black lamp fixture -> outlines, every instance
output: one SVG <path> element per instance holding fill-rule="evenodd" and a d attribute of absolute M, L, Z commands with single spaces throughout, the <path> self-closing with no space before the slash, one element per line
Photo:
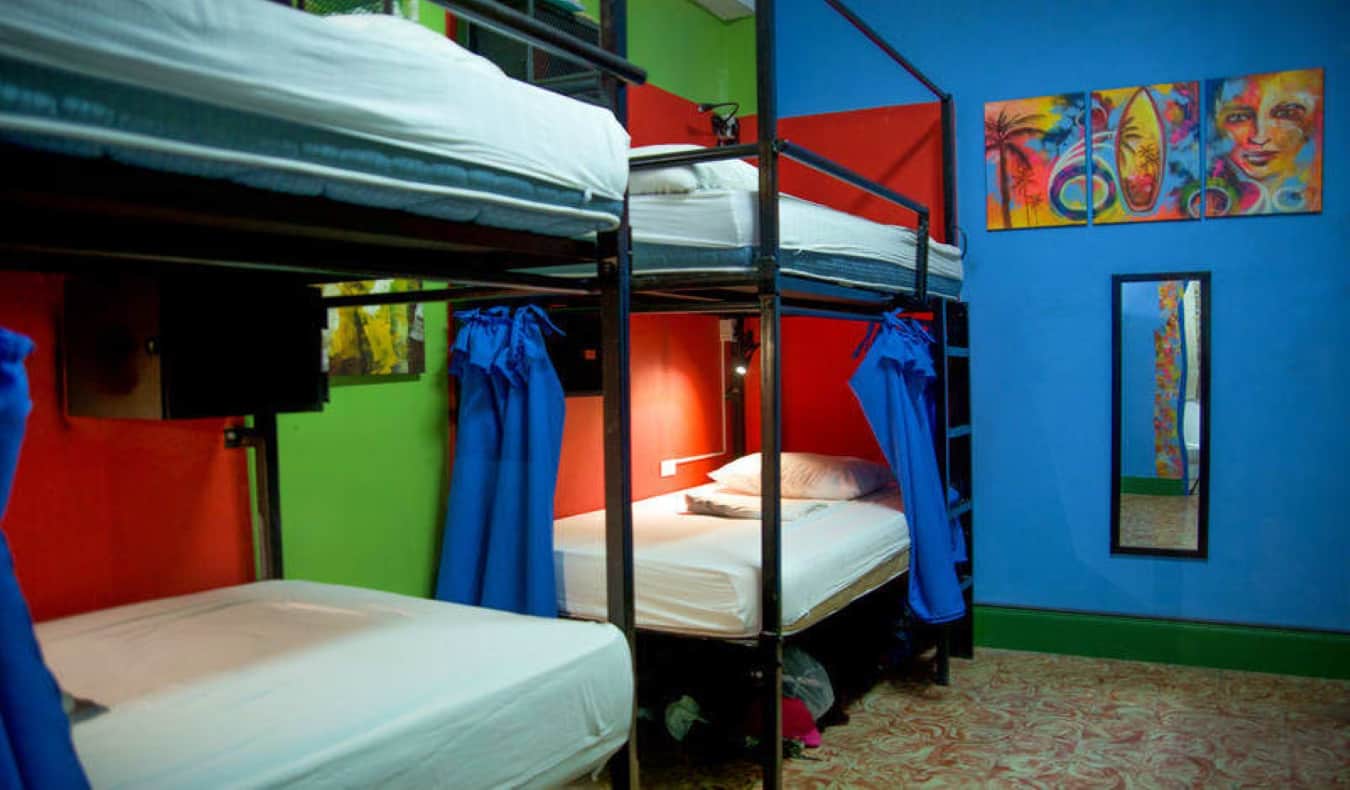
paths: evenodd
<path fill-rule="evenodd" d="M 712 113 L 711 120 L 712 130 L 718 147 L 740 143 L 740 130 L 739 121 L 736 116 L 739 111 L 739 102 L 723 102 L 721 103 L 702 103 L 697 106 L 698 113 Z M 727 113 L 718 113 L 714 111 L 724 108 L 731 108 Z"/>
<path fill-rule="evenodd" d="M 749 329 L 745 329 L 735 335 L 732 345 L 731 353 L 732 371 L 739 377 L 744 377 L 748 372 L 749 365 L 754 352 L 759 348 L 759 344 L 755 342 L 753 334 Z"/>

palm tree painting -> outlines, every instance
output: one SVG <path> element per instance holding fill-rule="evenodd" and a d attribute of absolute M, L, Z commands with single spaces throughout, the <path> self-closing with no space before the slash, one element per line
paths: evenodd
<path fill-rule="evenodd" d="M 1069 206 L 1080 205 L 1085 198 L 1083 185 L 1086 168 L 1081 161 L 1075 169 L 1068 159 L 1083 158 L 1082 95 L 1066 94 L 985 104 L 985 137 L 987 204 L 987 228 L 993 230 L 1083 224 L 1086 215 L 1077 213 Z"/>
<path fill-rule="evenodd" d="M 1101 172 L 1094 173 L 1094 222 L 1100 224 L 1196 218 L 1202 204 L 1189 198 L 1199 191 L 1200 162 L 1197 82 L 1163 84 L 1094 91 L 1091 98 L 1091 120 L 1094 161 Z"/>

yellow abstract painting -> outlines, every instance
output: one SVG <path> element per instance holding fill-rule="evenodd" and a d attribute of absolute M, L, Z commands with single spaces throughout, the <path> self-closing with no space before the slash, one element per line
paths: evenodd
<path fill-rule="evenodd" d="M 324 340 L 328 373 L 333 376 L 375 376 L 422 373 L 425 368 L 424 338 L 421 306 L 417 304 L 395 304 L 336 308 L 330 309 Z M 374 294 L 420 290 L 420 280 L 385 279 L 348 282 L 323 285 L 323 292 L 326 297 Z"/>

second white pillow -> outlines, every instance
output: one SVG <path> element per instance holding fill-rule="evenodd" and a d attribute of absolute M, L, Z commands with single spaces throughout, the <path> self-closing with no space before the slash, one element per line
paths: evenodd
<path fill-rule="evenodd" d="M 813 453 L 785 452 L 781 455 L 781 496 L 785 498 L 844 500 L 854 499 L 877 490 L 891 482 L 892 477 L 887 467 L 854 457 L 833 456 Z M 710 477 L 728 490 L 757 495 L 761 490 L 761 458 L 759 452 L 742 457 L 710 473 Z"/>

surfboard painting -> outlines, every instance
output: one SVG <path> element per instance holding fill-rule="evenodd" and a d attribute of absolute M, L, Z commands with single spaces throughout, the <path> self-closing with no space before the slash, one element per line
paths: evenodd
<path fill-rule="evenodd" d="M 1286 71 L 1209 80 L 1204 94 L 1208 128 L 1205 205 L 1208 217 L 1318 212 L 1322 211 L 1323 157 L 1324 74 L 1321 68 Z"/>
<path fill-rule="evenodd" d="M 1091 95 L 1091 119 L 1093 162 L 1092 185 L 1093 223 L 1098 224 L 1197 219 L 1204 207 L 1200 184 L 1200 164 L 1199 83 L 1192 81 L 1093 91 Z"/>
<path fill-rule="evenodd" d="M 984 110 L 986 166 L 986 228 L 997 230 L 1086 224 L 1087 215 L 1087 163 L 1084 127 L 1085 96 L 1081 92 L 986 103 Z"/>

